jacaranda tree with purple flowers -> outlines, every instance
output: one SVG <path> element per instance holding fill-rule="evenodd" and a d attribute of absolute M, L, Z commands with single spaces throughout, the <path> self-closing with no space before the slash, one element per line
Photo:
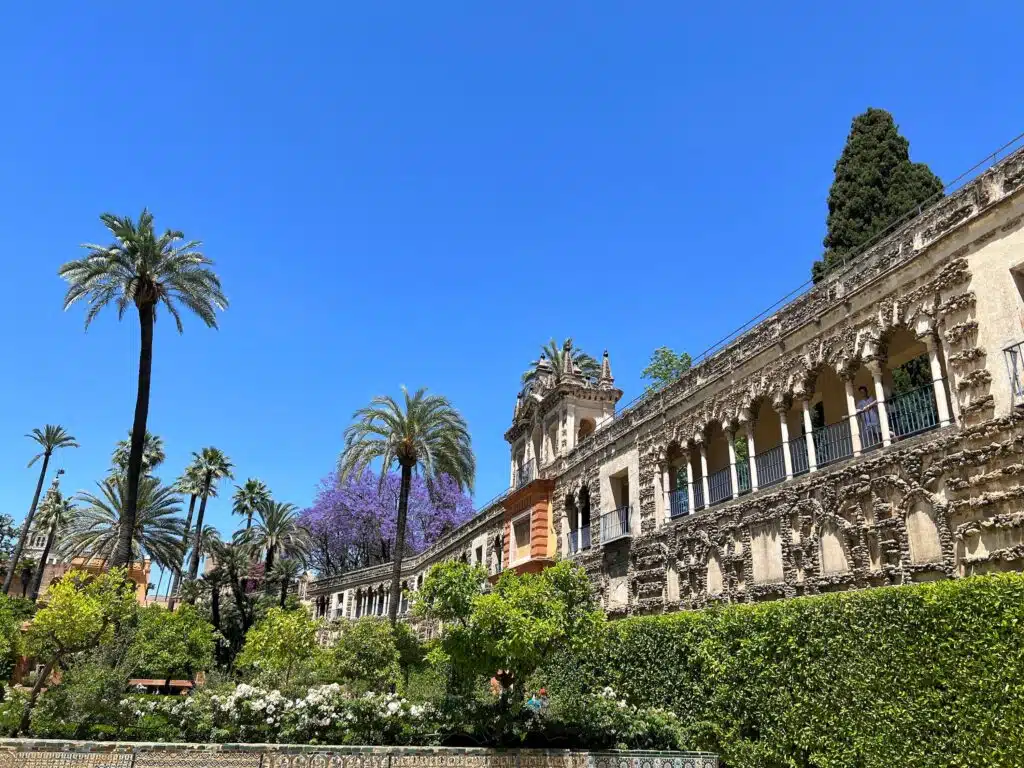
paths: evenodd
<path fill-rule="evenodd" d="M 365 469 L 340 482 L 334 471 L 321 480 L 312 506 L 303 512 L 301 522 L 310 532 L 310 565 L 324 575 L 334 575 L 352 569 L 393 560 L 397 523 L 397 503 L 401 479 L 398 472 L 390 472 L 381 484 L 379 474 L 370 469 Z M 474 511 L 471 500 L 448 475 L 440 475 L 433 484 L 432 494 L 422 476 L 414 476 L 411 481 L 405 544 L 406 554 L 421 551 L 446 533 L 472 518 Z"/>

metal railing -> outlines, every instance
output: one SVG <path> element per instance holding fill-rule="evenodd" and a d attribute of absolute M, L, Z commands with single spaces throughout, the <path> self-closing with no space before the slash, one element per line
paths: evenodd
<path fill-rule="evenodd" d="M 795 476 L 809 472 L 809 462 L 807 448 L 806 435 L 802 435 L 798 437 L 790 440 L 789 445 L 792 469 L 793 475 Z"/>
<path fill-rule="evenodd" d="M 732 498 L 732 488 L 730 467 L 728 467 L 708 475 L 710 502 L 711 505 L 717 504 Z"/>
<path fill-rule="evenodd" d="M 518 468 L 516 472 L 516 488 L 519 489 L 531 482 L 536 478 L 536 463 L 534 459 L 530 459 Z"/>
<path fill-rule="evenodd" d="M 705 506 L 705 502 L 703 488 L 703 483 L 701 478 L 697 478 L 693 485 L 692 483 L 694 500 L 694 511 L 702 510 Z"/>
<path fill-rule="evenodd" d="M 888 415 L 890 434 L 893 440 L 905 438 L 929 430 L 938 426 L 938 417 L 934 394 L 934 389 L 931 384 L 890 398 L 885 404 Z"/>
<path fill-rule="evenodd" d="M 676 518 L 689 514 L 689 507 L 688 488 L 685 486 L 669 493 L 669 510 L 670 518 Z"/>
<path fill-rule="evenodd" d="M 784 446 L 780 444 L 764 452 L 755 454 L 755 463 L 757 470 L 759 488 L 767 487 L 786 480 L 784 452 Z"/>
<path fill-rule="evenodd" d="M 1024 341 L 1006 347 L 1003 351 L 1010 385 L 1012 405 L 1016 406 L 1024 403 Z"/>
<path fill-rule="evenodd" d="M 737 475 L 737 485 L 738 495 L 742 495 L 751 491 L 751 480 L 749 458 L 745 458 L 737 461 L 736 465 Z"/>
<path fill-rule="evenodd" d="M 882 436 L 877 403 L 861 411 L 856 414 L 861 443 L 862 450 L 867 451 L 873 449 L 882 445 Z"/>
<path fill-rule="evenodd" d="M 576 554 L 591 547 L 590 525 L 586 525 L 569 532 L 569 550 L 570 554 Z"/>
<path fill-rule="evenodd" d="M 600 530 L 602 543 L 606 543 L 630 536 L 630 506 L 626 505 L 601 516 L 601 525 Z"/>
<path fill-rule="evenodd" d="M 853 455 L 852 444 L 849 420 L 845 418 L 833 424 L 815 429 L 812 433 L 815 451 L 816 463 L 819 468 L 849 457 Z"/>

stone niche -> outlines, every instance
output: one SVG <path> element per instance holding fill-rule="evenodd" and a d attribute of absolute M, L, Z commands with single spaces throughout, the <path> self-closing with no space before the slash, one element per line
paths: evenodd
<path fill-rule="evenodd" d="M 940 562 L 943 556 L 942 548 L 936 519 L 931 505 L 924 501 L 919 500 L 914 503 L 906 518 L 906 525 L 911 563 L 918 564 Z"/>
<path fill-rule="evenodd" d="M 830 522 L 823 524 L 819 544 L 820 564 L 822 575 L 844 573 L 849 571 L 849 562 L 846 543 L 844 534 L 835 523 Z"/>
<path fill-rule="evenodd" d="M 782 554 L 781 526 L 779 520 L 774 520 L 751 527 L 751 544 L 752 574 L 754 583 L 770 583 L 782 581 L 784 577 Z"/>
<path fill-rule="evenodd" d="M 707 568 L 707 591 L 709 595 L 719 595 L 723 593 L 724 589 L 724 578 L 719 555 L 717 550 L 712 550 L 708 557 Z"/>

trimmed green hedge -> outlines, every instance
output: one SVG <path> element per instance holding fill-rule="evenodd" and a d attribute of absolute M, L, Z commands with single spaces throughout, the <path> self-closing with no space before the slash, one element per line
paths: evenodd
<path fill-rule="evenodd" d="M 1024 766 L 1024 575 L 1000 575 L 859 591 L 610 622 L 592 650 L 574 657 L 565 651 L 547 666 L 541 680 L 557 696 L 599 690 L 608 684 L 635 705 L 668 707 L 682 718 L 693 748 L 715 750 L 733 768 L 788 766 L 856 766 L 860 768 L 914 768 L 918 766 Z"/>

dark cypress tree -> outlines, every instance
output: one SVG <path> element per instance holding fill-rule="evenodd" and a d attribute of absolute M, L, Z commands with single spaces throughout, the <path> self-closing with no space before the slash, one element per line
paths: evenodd
<path fill-rule="evenodd" d="M 844 257 L 851 254 L 900 217 L 943 195 L 943 183 L 924 163 L 911 163 L 909 156 L 909 142 L 899 132 L 891 114 L 884 110 L 869 108 L 866 112 L 855 117 L 844 149 L 835 166 L 835 178 L 828 197 L 827 233 L 823 242 L 826 250 L 822 260 L 814 262 L 811 275 L 816 283 L 841 263 Z"/>

